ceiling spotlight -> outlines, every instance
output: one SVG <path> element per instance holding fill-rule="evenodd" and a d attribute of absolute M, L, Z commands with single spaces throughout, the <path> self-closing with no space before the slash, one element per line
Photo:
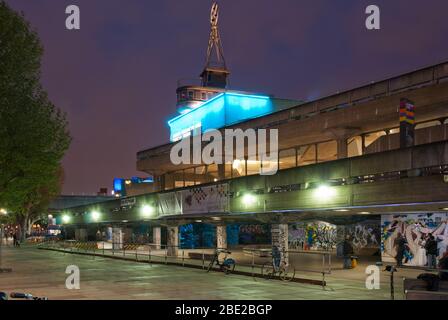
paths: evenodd
<path fill-rule="evenodd" d="M 63 215 L 62 218 L 62 220 L 64 224 L 68 224 L 69 223 L 71 219 L 69 215 Z"/>
<path fill-rule="evenodd" d="M 147 218 L 153 216 L 154 210 L 155 212 L 154 207 L 153 207 L 149 205 L 143 205 L 140 211 L 142 216 Z"/>
<path fill-rule="evenodd" d="M 325 185 L 321 185 L 315 190 L 314 194 L 315 198 L 319 199 L 320 200 L 328 200 L 335 196 L 336 192 L 335 189 L 329 186 Z"/>
<path fill-rule="evenodd" d="M 255 203 L 256 199 L 256 197 L 251 194 L 245 194 L 242 199 L 242 202 L 247 206 L 253 205 Z"/>
<path fill-rule="evenodd" d="M 93 211 L 91 214 L 91 216 L 92 220 L 97 221 L 100 219 L 101 214 L 97 211 Z"/>

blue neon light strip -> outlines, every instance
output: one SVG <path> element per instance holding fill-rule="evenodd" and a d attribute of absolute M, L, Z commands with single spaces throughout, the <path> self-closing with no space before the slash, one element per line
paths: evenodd
<path fill-rule="evenodd" d="M 273 110 L 273 104 L 270 98 L 266 96 L 249 95 L 234 93 L 222 93 L 206 102 L 201 106 L 187 113 L 176 117 L 167 122 L 170 128 L 170 136 L 171 142 L 183 132 L 187 132 L 193 128 L 201 127 L 201 132 L 213 129 L 217 129 L 247 120 L 271 113 Z"/>

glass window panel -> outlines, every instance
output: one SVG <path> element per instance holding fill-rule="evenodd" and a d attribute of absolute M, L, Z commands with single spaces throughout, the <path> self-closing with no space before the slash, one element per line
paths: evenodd
<path fill-rule="evenodd" d="M 363 154 L 362 149 L 362 138 L 361 136 L 357 136 L 355 137 L 349 138 L 347 141 L 347 151 L 348 157 L 352 157 L 359 156 Z"/>
<path fill-rule="evenodd" d="M 297 158 L 298 166 L 301 166 L 308 165 L 316 163 L 316 146 L 314 145 L 308 145 L 306 146 L 302 146 L 298 148 L 297 149 Z"/>
<path fill-rule="evenodd" d="M 337 142 L 335 141 L 328 141 L 330 142 L 326 142 L 318 144 L 318 153 L 317 151 L 318 157 L 318 162 L 323 162 L 337 160 Z"/>
<path fill-rule="evenodd" d="M 279 169 L 285 169 L 292 168 L 296 166 L 296 149 L 290 149 L 286 150 L 283 150 L 279 152 Z"/>

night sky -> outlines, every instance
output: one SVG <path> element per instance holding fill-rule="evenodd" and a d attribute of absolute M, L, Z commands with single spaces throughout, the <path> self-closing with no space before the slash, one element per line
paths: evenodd
<path fill-rule="evenodd" d="M 209 13 L 212 0 L 6 0 L 14 9 L 22 11 L 39 34 L 45 49 L 42 73 L 42 82 L 54 104 L 67 113 L 73 142 L 63 161 L 66 176 L 63 192 L 67 194 L 93 194 L 103 187 L 111 189 L 113 177 L 146 176 L 136 171 L 136 151 L 169 142 L 169 134 L 166 121 L 175 114 L 177 79 L 198 77 L 204 66 L 209 32 Z M 273 94 L 278 97 L 309 100 L 429 65 L 448 60 L 448 1 L 444 0 L 255 0 L 220 0 L 220 27 L 226 60 L 231 73 L 231 88 Z M 81 12 L 81 31 L 68 31 L 65 27 L 65 7 L 71 4 L 79 5 Z M 368 31 L 365 27 L 365 8 L 370 4 L 377 4 L 381 10 L 381 31 Z"/>

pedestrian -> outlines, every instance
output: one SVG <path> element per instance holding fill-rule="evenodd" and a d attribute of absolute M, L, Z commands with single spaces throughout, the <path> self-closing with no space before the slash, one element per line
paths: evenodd
<path fill-rule="evenodd" d="M 403 264 L 402 265 L 404 255 L 406 248 L 406 240 L 400 232 L 399 232 L 395 241 L 396 249 L 397 247 L 397 252 L 396 256 L 397 266 L 401 267 Z"/>
<path fill-rule="evenodd" d="M 13 233 L 13 246 L 16 247 L 18 246 L 17 235 L 16 233 Z"/>
<path fill-rule="evenodd" d="M 350 269 L 352 268 L 351 257 L 352 256 L 354 252 L 353 247 L 350 241 L 350 237 L 348 236 L 347 236 L 344 241 L 343 244 L 343 268 L 346 269 Z"/>
<path fill-rule="evenodd" d="M 432 234 L 430 233 L 426 242 L 425 246 L 427 258 L 427 264 L 429 268 L 434 269 L 437 267 L 437 261 L 436 259 L 438 254 L 437 243 L 437 242 Z"/>

